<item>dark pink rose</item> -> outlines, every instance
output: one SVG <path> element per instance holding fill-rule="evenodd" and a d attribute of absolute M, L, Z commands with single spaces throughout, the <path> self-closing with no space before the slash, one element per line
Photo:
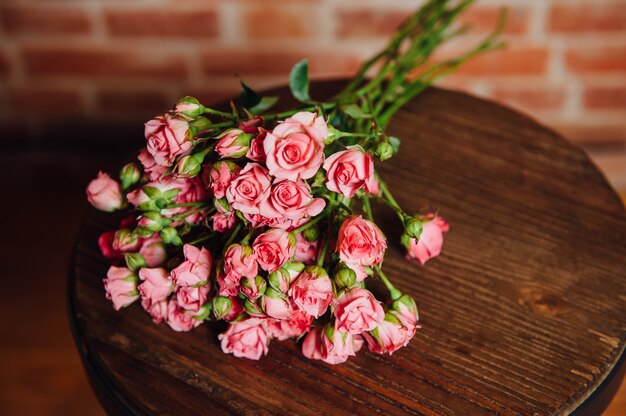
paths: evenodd
<path fill-rule="evenodd" d="M 358 190 L 362 189 L 369 194 L 374 193 L 376 186 L 374 175 L 374 167 L 371 155 L 358 146 L 353 148 L 335 153 L 328 158 L 324 164 L 324 168 L 327 172 L 327 179 L 326 186 L 331 191 L 339 193 L 348 198 L 352 198 Z"/>
<path fill-rule="evenodd" d="M 214 164 L 210 170 L 210 187 L 216 199 L 220 199 L 225 197 L 226 191 L 232 181 L 240 172 L 241 168 L 229 161 L 219 161 Z"/>
<path fill-rule="evenodd" d="M 442 217 L 429 214 L 421 218 L 426 219 L 430 218 L 430 221 L 424 222 L 421 235 L 418 241 L 411 239 L 411 244 L 410 249 L 407 254 L 407 258 L 412 259 L 416 259 L 423 265 L 430 259 L 437 256 L 441 253 L 444 237 L 443 239 L 443 234 L 449 232 L 449 225 Z"/>
<path fill-rule="evenodd" d="M 267 135 L 268 131 L 260 127 L 258 135 L 251 140 L 250 147 L 246 155 L 247 158 L 256 162 L 265 163 L 266 159 L 266 155 L 264 149 L 264 141 Z"/>
<path fill-rule="evenodd" d="M 271 273 L 279 269 L 283 264 L 291 259 L 295 252 L 295 237 L 290 233 L 280 229 L 271 229 L 257 236 L 253 244 L 252 248 L 256 257 L 257 261 L 262 269 Z"/>
<path fill-rule="evenodd" d="M 201 286 L 207 283 L 212 265 L 212 260 L 210 252 L 206 248 L 202 247 L 200 249 L 195 246 L 188 244 L 184 244 L 183 251 L 185 259 L 181 264 L 171 271 L 171 273 L 174 283 L 178 286 Z"/>
<path fill-rule="evenodd" d="M 381 304 L 368 290 L 359 287 L 355 287 L 342 294 L 338 299 L 334 310 L 334 314 L 336 319 L 336 330 L 343 332 L 347 332 L 353 334 L 359 334 L 362 332 L 371 330 L 378 326 L 384 319 L 385 313 Z"/>
<path fill-rule="evenodd" d="M 386 239 L 378 227 L 372 222 L 364 219 L 360 216 L 353 216 L 346 219 L 339 230 L 336 250 L 339 254 L 340 260 L 355 271 L 357 275 L 357 281 L 362 281 L 366 276 L 363 270 L 362 266 L 373 266 L 382 262 L 387 245 Z"/>
<path fill-rule="evenodd" d="M 183 309 L 173 297 L 168 304 L 168 313 L 166 322 L 174 331 L 181 332 L 186 332 L 202 324 L 203 320 L 201 319 L 196 319 L 194 312 Z"/>
<path fill-rule="evenodd" d="M 165 166 L 170 166 L 176 157 L 188 153 L 192 146 L 191 134 L 188 123 L 184 120 L 167 115 L 148 121 L 145 125 L 145 136 L 147 140 L 147 150 L 151 154 L 158 165 Z"/>
<path fill-rule="evenodd" d="M 221 343 L 221 347 L 224 353 L 231 353 L 236 357 L 258 360 L 262 355 L 266 355 L 268 351 L 269 339 L 266 326 L 266 320 L 258 318 L 251 318 L 231 323 L 226 331 L 218 336 Z"/>
<path fill-rule="evenodd" d="M 99 172 L 96 179 L 92 180 L 87 187 L 86 192 L 88 201 L 96 208 L 102 211 L 111 212 L 122 208 L 124 204 L 122 192 L 120 184 L 114 180 L 107 174 L 103 172 Z"/>
<path fill-rule="evenodd" d="M 249 133 L 254 134 L 258 132 L 261 127 L 262 129 L 263 123 L 263 119 L 260 115 L 253 118 L 239 123 L 238 128 L 245 132 L 245 133 Z"/>
<path fill-rule="evenodd" d="M 164 268 L 143 268 L 139 270 L 139 277 L 143 282 L 138 287 L 142 300 L 149 301 L 149 305 L 166 299 L 172 291 L 174 287 L 171 276 L 169 274 Z"/>
<path fill-rule="evenodd" d="M 141 247 L 143 240 L 132 233 L 132 231 L 128 229 L 121 229 L 117 231 L 116 230 L 112 244 L 112 248 L 117 251 L 124 252 L 132 252 L 136 251 Z"/>
<path fill-rule="evenodd" d="M 219 213 L 219 212 L 215 214 L 211 217 L 213 221 L 213 230 L 221 233 L 225 233 L 233 230 L 236 223 L 236 217 L 232 211 L 225 213 Z"/>
<path fill-rule="evenodd" d="M 269 194 L 271 182 L 267 169 L 256 163 L 248 163 L 235 179 L 231 183 L 226 191 L 226 198 L 233 208 L 245 213 L 252 214 L 260 214 L 260 204 L 265 201 Z"/>
<path fill-rule="evenodd" d="M 326 271 L 322 268 L 318 266 L 308 266 L 298 277 L 289 289 L 288 293 L 297 307 L 303 311 L 316 318 L 324 314 L 334 297 L 332 283 Z"/>
<path fill-rule="evenodd" d="M 114 309 L 118 310 L 129 305 L 139 298 L 139 294 L 137 287 L 138 279 L 136 274 L 129 269 L 122 267 L 111 266 L 107 273 L 107 278 L 103 280 L 106 293 L 106 298 L 112 301 Z"/>
<path fill-rule="evenodd" d="M 114 261 L 120 260 L 124 258 L 124 253 L 120 251 L 113 248 L 113 243 L 115 236 L 116 231 L 111 230 L 104 233 L 99 236 L 98 240 L 98 244 L 102 254 L 107 258 Z"/>

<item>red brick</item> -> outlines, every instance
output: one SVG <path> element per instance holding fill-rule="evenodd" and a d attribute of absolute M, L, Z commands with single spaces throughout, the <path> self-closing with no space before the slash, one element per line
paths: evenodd
<path fill-rule="evenodd" d="M 19 112 L 51 114 L 74 114 L 80 112 L 82 105 L 81 97 L 78 91 L 48 87 L 44 88 L 25 86 L 19 86 L 17 87 L 10 87 L 8 91 L 10 105 L 14 111 Z"/>
<path fill-rule="evenodd" d="M 364 10 L 339 10 L 336 17 L 337 25 L 337 36 L 344 38 L 364 38 L 391 35 L 400 24 L 410 13 L 405 11 L 371 10 L 362 9 Z"/>
<path fill-rule="evenodd" d="M 152 53 L 140 50 L 99 47 L 55 47 L 32 46 L 24 48 L 22 52 L 25 67 L 28 74 L 32 76 L 49 75 L 60 75 L 94 77 L 135 77 L 161 79 L 177 79 L 184 78 L 187 73 L 186 64 L 182 56 L 156 52 Z"/>
<path fill-rule="evenodd" d="M 589 47 L 585 48 L 579 48 L 571 49 L 566 52 L 565 58 L 567 67 L 574 72 L 589 73 L 626 72 L 626 47 Z"/>
<path fill-rule="evenodd" d="M 501 86 L 495 88 L 490 95 L 494 99 L 509 105 L 527 110 L 548 110 L 559 109 L 564 104 L 565 98 L 565 92 L 563 88 L 553 87 L 541 87 L 530 85 L 525 86 L 517 86 L 515 87 Z"/>
<path fill-rule="evenodd" d="M 85 34 L 90 32 L 91 28 L 91 22 L 88 16 L 84 10 L 65 7 L 54 7 L 27 5 L 11 5 L 0 8 L 0 21 L 5 31 L 10 34 Z"/>
<path fill-rule="evenodd" d="M 590 87 L 585 90 L 583 101 L 586 108 L 593 109 L 602 109 L 606 110 L 615 109 L 626 109 L 626 87 Z"/>
<path fill-rule="evenodd" d="M 104 12 L 105 23 L 109 33 L 116 36 L 141 36 L 164 37 L 213 37 L 218 34 L 217 13 L 213 10 L 142 10 L 108 10 Z"/>
<path fill-rule="evenodd" d="M 458 72 L 459 74 L 476 76 L 497 75 L 540 75 L 545 73 L 548 65 L 549 52 L 546 48 L 538 47 L 526 47 L 516 49 L 510 48 L 488 52 L 473 59 L 461 67 Z"/>
<path fill-rule="evenodd" d="M 487 33 L 493 31 L 497 25 L 499 16 L 502 9 L 498 7 L 477 6 L 479 7 L 471 7 L 459 16 L 459 23 L 466 25 L 470 25 L 472 33 Z M 528 8 L 518 7 L 508 7 L 506 11 L 506 21 L 504 29 L 504 34 L 521 34 L 527 32 L 529 24 L 529 18 L 530 14 Z"/>
<path fill-rule="evenodd" d="M 561 33 L 570 33 L 574 34 L 582 32 L 607 32 L 622 31 L 626 30 L 626 4 L 623 2 L 615 2 L 597 1 L 584 4 L 562 4 L 554 5 L 550 10 L 548 25 L 550 31 Z"/>
<path fill-rule="evenodd" d="M 175 102 L 171 102 L 164 94 L 159 92 L 156 87 L 154 91 L 110 91 L 100 91 L 96 96 L 96 104 L 98 109 L 103 112 L 108 114 L 127 115 L 131 117 L 139 115 L 153 115 L 159 113 L 163 113 L 169 110 L 174 106 Z"/>
<path fill-rule="evenodd" d="M 311 37 L 316 34 L 319 26 L 319 22 L 316 18 L 316 8 L 308 7 L 294 9 L 265 3 L 260 6 L 253 6 L 243 12 L 242 16 L 244 25 L 244 32 L 250 39 L 275 39 L 279 40 Z"/>

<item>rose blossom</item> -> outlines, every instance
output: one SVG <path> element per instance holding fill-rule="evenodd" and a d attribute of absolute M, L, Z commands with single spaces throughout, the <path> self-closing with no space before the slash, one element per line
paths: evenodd
<path fill-rule="evenodd" d="M 97 176 L 97 178 L 92 180 L 86 188 L 87 199 L 94 207 L 102 211 L 109 212 L 122 208 L 123 204 L 123 199 L 121 187 L 119 183 L 111 178 L 108 174 L 100 171 Z"/>
<path fill-rule="evenodd" d="M 258 268 L 256 260 L 256 256 L 250 246 L 244 245 L 234 244 L 229 247 L 224 255 L 223 262 L 224 262 L 223 267 L 225 274 L 225 279 L 238 284 L 241 277 L 246 277 L 255 278 L 258 272 Z"/>
<path fill-rule="evenodd" d="M 168 313 L 166 322 L 174 331 L 181 332 L 186 332 L 200 325 L 203 321 L 199 319 L 195 319 L 193 312 L 183 309 L 173 297 L 168 304 Z"/>
<path fill-rule="evenodd" d="M 247 158 L 256 162 L 265 163 L 266 159 L 266 155 L 264 149 L 264 142 L 267 135 L 268 131 L 262 128 L 259 128 L 259 131 L 256 137 L 252 139 L 250 143 L 250 147 L 246 155 Z"/>
<path fill-rule="evenodd" d="M 183 251 L 185 259 L 181 264 L 171 271 L 171 273 L 174 283 L 178 286 L 200 286 L 206 284 L 209 276 L 212 265 L 212 260 L 210 252 L 204 246 L 200 249 L 190 244 L 184 244 Z"/>
<path fill-rule="evenodd" d="M 295 240 L 292 234 L 280 229 L 270 229 L 257 237 L 252 245 L 252 248 L 259 264 L 262 269 L 271 273 L 279 269 L 282 265 L 293 257 L 295 250 Z"/>
<path fill-rule="evenodd" d="M 404 295 L 392 303 L 392 309 L 387 312 L 384 320 L 380 325 L 369 332 L 362 333 L 368 344 L 370 351 L 378 353 L 392 353 L 398 349 L 407 345 L 416 332 L 418 319 L 418 312 L 414 299 L 406 295 Z"/>
<path fill-rule="evenodd" d="M 216 199 L 220 199 L 224 197 L 227 189 L 234 177 L 237 176 L 241 169 L 233 163 L 229 161 L 218 161 L 210 168 L 210 187 Z"/>
<path fill-rule="evenodd" d="M 407 258 L 412 259 L 416 259 L 423 265 L 430 259 L 437 256 L 441 253 L 443 242 L 443 234 L 449 231 L 449 225 L 442 217 L 432 214 L 428 214 L 421 218 L 431 218 L 430 221 L 423 223 L 422 233 L 421 234 L 419 240 L 412 238 L 410 248 L 407 254 Z"/>
<path fill-rule="evenodd" d="M 354 336 L 351 334 L 335 331 L 331 326 L 327 325 L 324 327 L 314 327 L 307 335 L 302 345 L 302 352 L 305 357 L 312 359 L 321 360 L 329 364 L 337 364 L 345 362 L 350 356 L 354 356 L 358 350 L 362 347 L 363 341 L 360 335 Z"/>
<path fill-rule="evenodd" d="M 385 314 L 380 302 L 367 290 L 359 287 L 355 287 L 341 295 L 338 299 L 335 307 L 334 314 L 336 318 L 336 327 L 338 331 L 347 332 L 353 334 L 358 334 L 365 331 L 369 331 L 373 329 L 383 321 Z"/>
<path fill-rule="evenodd" d="M 107 278 L 103 280 L 106 293 L 106 298 L 112 301 L 114 309 L 118 310 L 133 303 L 140 295 L 137 289 L 138 277 L 129 269 L 122 267 L 111 266 L 107 273 Z"/>
<path fill-rule="evenodd" d="M 316 318 L 324 314 L 333 299 L 333 285 L 326 271 L 322 268 L 318 266 L 308 266 L 298 277 L 289 289 L 288 293 L 297 307 L 310 315 Z"/>
<path fill-rule="evenodd" d="M 266 282 L 262 276 L 257 275 L 253 278 L 248 277 L 244 277 L 241 281 L 240 288 L 241 293 L 247 298 L 251 301 L 256 301 L 262 294 L 266 288 Z"/>
<path fill-rule="evenodd" d="M 174 287 L 171 277 L 165 269 L 161 268 L 143 268 L 139 270 L 139 277 L 143 282 L 137 287 L 142 298 L 142 303 L 145 303 L 144 308 L 149 310 L 149 306 L 156 302 L 158 302 L 166 299 L 172 291 Z"/>
<path fill-rule="evenodd" d="M 167 318 L 168 314 L 168 300 L 163 300 L 158 302 L 152 303 L 147 310 L 150 314 L 154 323 L 158 324 L 162 322 L 163 320 Z"/>
<path fill-rule="evenodd" d="M 226 191 L 226 198 L 233 208 L 245 213 L 252 214 L 260 214 L 259 209 L 260 205 L 269 195 L 271 181 L 267 169 L 256 163 L 248 163 L 235 179 L 232 181 Z"/>
<path fill-rule="evenodd" d="M 267 355 L 269 340 L 265 320 L 257 318 L 251 318 L 231 323 L 226 331 L 217 337 L 221 342 L 221 347 L 224 353 L 232 353 L 235 357 L 242 358 L 247 358 L 257 360 L 263 355 Z"/>
<path fill-rule="evenodd" d="M 315 262 L 317 251 L 318 241 L 310 242 L 305 239 L 301 232 L 296 235 L 296 248 L 294 258 L 294 260 L 307 264 L 311 264 Z"/>
<path fill-rule="evenodd" d="M 145 184 L 144 187 L 156 188 L 161 194 L 168 193 L 174 193 L 176 198 L 179 194 L 187 192 L 190 185 L 190 178 L 176 178 L 169 176 Z M 128 201 L 136 207 L 151 200 L 142 187 L 126 194 Z"/>
<path fill-rule="evenodd" d="M 357 281 L 362 281 L 367 276 L 363 270 L 363 266 L 372 266 L 380 263 L 383 259 L 387 244 L 385 237 L 377 226 L 372 222 L 364 219 L 360 216 L 353 216 L 346 219 L 339 230 L 336 250 L 339 254 L 340 260 L 357 273 Z"/>
<path fill-rule="evenodd" d="M 113 243 L 115 236 L 116 231 L 110 230 L 112 231 L 107 231 L 100 235 L 98 239 L 98 244 L 102 254 L 107 258 L 111 260 L 119 260 L 124 258 L 124 253 L 120 251 L 113 248 Z"/>
<path fill-rule="evenodd" d="M 190 132 L 188 123 L 181 119 L 175 118 L 168 114 L 158 117 L 145 123 L 145 136 L 147 140 L 147 149 L 154 159 L 157 164 L 163 166 L 170 166 L 173 162 L 176 156 L 183 155 L 191 149 L 192 145 L 190 138 Z"/>
<path fill-rule="evenodd" d="M 127 229 L 121 229 L 117 231 L 116 230 L 112 244 L 112 248 L 117 251 L 124 252 L 133 252 L 137 250 L 141 247 L 142 243 L 142 239 L 133 234 L 131 230 Z"/>
<path fill-rule="evenodd" d="M 212 221 L 213 227 L 212 225 L 213 230 L 221 233 L 225 233 L 233 230 L 236 222 L 236 217 L 232 211 L 225 213 L 217 213 L 212 216 Z"/>
<path fill-rule="evenodd" d="M 287 296 L 281 292 L 270 287 L 266 289 L 265 293 L 261 298 L 260 305 L 264 312 L 269 316 L 276 319 L 287 319 L 291 316 L 293 312 Z"/>
<path fill-rule="evenodd" d="M 203 305 L 208 301 L 208 297 L 210 290 L 210 286 L 207 285 L 197 287 L 187 286 L 179 287 L 176 292 L 177 302 L 181 308 L 194 312 L 198 312 Z"/>
<path fill-rule="evenodd" d="M 180 186 L 179 191 L 174 198 L 174 204 L 187 204 L 206 200 L 208 196 L 207 190 L 201 178 L 197 177 L 191 178 L 181 178 L 177 179 Z M 184 218 L 184 221 L 192 224 L 196 224 L 204 218 L 205 213 L 202 211 L 199 212 L 195 211 L 194 207 L 178 207 L 161 210 L 161 214 L 166 217 L 170 217 L 184 213 L 189 210 L 190 214 Z"/>
<path fill-rule="evenodd" d="M 353 147 L 346 150 L 335 153 L 326 160 L 323 167 L 327 172 L 327 179 L 326 186 L 331 191 L 339 193 L 348 198 L 352 198 L 358 190 L 363 189 L 369 194 L 375 191 L 374 167 L 371 155 L 362 150 L 360 147 Z"/>
<path fill-rule="evenodd" d="M 253 134 L 258 132 L 261 127 L 262 129 L 263 123 L 263 119 L 261 116 L 257 116 L 251 119 L 243 121 L 238 124 L 238 128 L 245 132 L 245 133 L 249 133 Z"/>
<path fill-rule="evenodd" d="M 223 263 L 220 263 L 216 268 L 216 280 L 218 284 L 218 295 L 227 297 L 232 298 L 238 295 L 240 291 L 240 278 L 232 275 L 230 279 L 226 279 L 226 274 L 223 267 Z"/>
<path fill-rule="evenodd" d="M 324 161 L 324 141 L 328 136 L 328 128 L 326 122 L 315 113 L 307 112 L 300 112 L 295 114 L 276 126 L 273 131 L 268 133 L 264 141 L 264 149 L 266 156 L 266 164 L 271 175 L 281 179 L 289 179 L 293 181 L 300 179 L 308 179 L 314 176 Z"/>
<path fill-rule="evenodd" d="M 232 129 L 225 132 L 217 138 L 219 139 L 215 147 L 216 153 L 220 155 L 221 158 L 239 158 L 244 156 L 247 152 L 250 146 L 251 136 L 250 134 L 246 133 L 239 129 Z"/>
<path fill-rule="evenodd" d="M 166 172 L 168 167 L 157 164 L 152 155 L 145 148 L 140 151 L 138 155 L 138 159 L 141 163 L 144 171 L 147 175 L 150 181 L 156 181 Z"/>
<path fill-rule="evenodd" d="M 293 220 L 297 220 L 306 217 L 312 217 L 318 215 L 324 208 L 326 204 L 324 198 L 313 198 L 310 193 L 310 188 L 308 184 L 301 180 L 295 182 L 285 179 L 275 181 L 271 188 L 269 196 L 265 204 L 261 204 L 261 214 L 270 218 L 277 218 Z"/>
<path fill-rule="evenodd" d="M 166 248 L 161 239 L 158 235 L 154 236 L 144 240 L 140 249 L 139 253 L 144 259 L 148 267 L 153 268 L 160 266 L 167 258 Z"/>
<path fill-rule="evenodd" d="M 298 337 L 306 333 L 310 328 L 314 318 L 310 315 L 292 306 L 292 313 L 285 319 L 272 319 L 268 320 L 268 329 L 271 336 L 272 337 L 282 341 L 294 337 Z"/>

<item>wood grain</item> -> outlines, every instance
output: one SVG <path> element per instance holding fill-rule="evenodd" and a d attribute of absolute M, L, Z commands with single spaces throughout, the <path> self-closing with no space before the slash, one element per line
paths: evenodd
<path fill-rule="evenodd" d="M 409 346 L 388 357 L 363 352 L 343 365 L 331 366 L 303 358 L 294 342 L 271 342 L 269 355 L 259 361 L 242 360 L 222 353 L 215 338 L 223 326 L 206 325 L 190 333 L 177 334 L 164 325 L 154 325 L 138 304 L 116 313 L 105 298 L 101 280 L 108 266 L 96 248 L 97 235 L 116 224 L 112 218 L 90 210 L 77 241 L 69 282 L 70 318 L 75 324 L 80 353 L 102 383 L 96 387 L 116 396 L 117 405 L 148 414 L 354 414 L 525 415 L 566 414 L 577 409 L 613 370 L 624 349 L 626 329 L 626 219 L 622 202 L 582 151 L 535 122 L 504 107 L 455 92 L 431 89 L 406 106 L 392 121 L 388 132 L 403 139 L 400 153 L 378 167 L 402 206 L 411 211 L 438 210 L 451 224 L 442 256 L 422 267 L 404 260 L 398 244 L 399 225 L 390 211 L 379 207 L 376 214 L 391 242 L 384 266 L 396 287 L 414 296 L 419 306 L 422 328 Z M 321 97 L 336 91 L 337 83 L 317 83 L 312 91 Z"/>

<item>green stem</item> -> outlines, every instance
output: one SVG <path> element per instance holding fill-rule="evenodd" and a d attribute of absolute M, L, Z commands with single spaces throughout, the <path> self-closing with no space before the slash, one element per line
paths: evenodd
<path fill-rule="evenodd" d="M 255 230 L 256 229 L 252 228 L 241 241 L 241 244 L 248 245 L 249 245 L 249 242 Z"/>
<path fill-rule="evenodd" d="M 232 119 L 236 119 L 235 115 L 233 114 L 224 112 L 209 108 L 205 107 L 204 109 L 204 113 L 209 114 L 217 115 L 225 118 Z"/>
<path fill-rule="evenodd" d="M 235 126 L 235 122 L 233 121 L 229 121 L 225 122 L 213 124 L 212 123 L 209 127 L 209 129 L 212 131 L 225 127 L 233 127 Z"/>
<path fill-rule="evenodd" d="M 189 244 L 193 245 L 203 242 L 212 238 L 221 234 L 217 232 L 214 232 L 209 234 L 192 241 L 185 244 Z"/>
<path fill-rule="evenodd" d="M 297 228 L 292 231 L 293 235 L 298 234 L 316 224 L 323 219 L 329 214 L 331 206 L 332 205 L 328 204 L 327 205 L 323 212 L 313 219 Z"/>
<path fill-rule="evenodd" d="M 325 110 L 331 109 L 337 106 L 337 102 L 331 102 L 329 103 L 319 103 L 315 105 L 312 105 L 293 109 L 279 113 L 271 114 L 263 116 L 264 121 L 271 121 L 284 118 L 291 116 L 296 113 L 302 111 L 308 111 L 315 110 L 318 106 Z"/>
<path fill-rule="evenodd" d="M 375 270 L 377 274 L 383 282 L 388 290 L 390 294 L 392 300 L 396 300 L 402 296 L 402 294 L 399 290 L 394 287 L 387 277 L 383 272 L 380 267 L 376 267 Z"/>
<path fill-rule="evenodd" d="M 239 233 L 242 228 L 242 223 L 238 223 L 231 235 L 227 241 L 224 246 L 224 251 L 228 250 L 227 249 L 235 239 L 236 237 Z"/>
<path fill-rule="evenodd" d="M 369 198 L 369 197 L 365 195 L 362 197 L 363 207 L 363 208 L 368 219 L 373 222 L 374 221 L 373 218 L 370 205 Z"/>
<path fill-rule="evenodd" d="M 328 249 L 329 245 L 329 238 L 326 238 L 323 246 L 322 247 L 317 260 L 317 265 L 321 267 L 323 266 L 325 257 L 326 257 L 326 253 Z"/>

